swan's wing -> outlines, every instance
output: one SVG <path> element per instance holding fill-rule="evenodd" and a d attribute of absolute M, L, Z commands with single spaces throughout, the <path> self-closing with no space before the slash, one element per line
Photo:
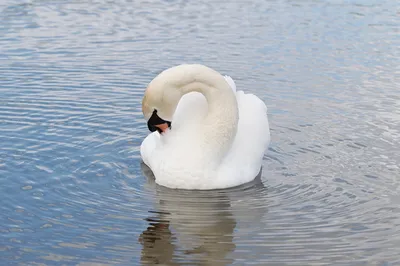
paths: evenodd
<path fill-rule="evenodd" d="M 236 92 L 238 104 L 239 114 L 238 131 L 230 151 L 224 159 L 219 170 L 220 171 L 219 176 L 229 179 L 221 181 L 222 182 L 239 184 L 248 182 L 254 179 L 259 172 L 262 162 L 264 154 L 267 149 L 270 142 L 270 135 L 269 124 L 267 114 L 267 108 L 264 102 L 259 98 L 252 94 L 246 94 L 242 91 Z"/>
<path fill-rule="evenodd" d="M 179 102 L 174 114 L 172 122 L 172 128 L 178 128 L 184 125 L 188 125 L 191 123 L 196 123 L 207 114 L 208 108 L 207 102 L 205 98 L 201 93 L 196 92 L 192 92 L 183 96 Z"/>

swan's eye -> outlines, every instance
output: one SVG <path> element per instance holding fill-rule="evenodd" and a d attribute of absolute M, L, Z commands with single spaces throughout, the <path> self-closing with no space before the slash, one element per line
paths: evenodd
<path fill-rule="evenodd" d="M 156 131 L 156 130 L 161 134 L 165 132 L 166 132 L 167 129 L 171 129 L 171 122 L 169 121 L 164 120 L 158 116 L 157 111 L 155 108 L 151 116 L 147 123 L 148 127 L 148 129 L 152 132 Z"/>

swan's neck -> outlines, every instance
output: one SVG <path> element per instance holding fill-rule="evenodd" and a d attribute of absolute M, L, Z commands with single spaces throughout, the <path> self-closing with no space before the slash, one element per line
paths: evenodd
<path fill-rule="evenodd" d="M 193 74 L 186 84 L 181 87 L 182 96 L 187 93 L 194 92 L 202 93 L 205 97 L 208 103 L 208 113 L 204 120 L 198 133 L 201 134 L 202 143 L 200 143 L 205 151 L 210 150 L 212 154 L 216 156 L 216 158 L 222 158 L 230 148 L 237 132 L 238 118 L 238 108 L 236 96 L 229 84 L 226 81 L 224 77 L 214 70 L 207 68 L 207 69 Z M 184 77 L 188 78 L 189 74 Z"/>

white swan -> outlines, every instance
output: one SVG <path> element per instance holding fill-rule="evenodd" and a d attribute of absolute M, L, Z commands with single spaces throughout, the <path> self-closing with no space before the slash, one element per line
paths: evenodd
<path fill-rule="evenodd" d="M 257 175 L 261 168 L 263 156 L 270 142 L 270 136 L 266 105 L 257 96 L 240 91 L 236 92 L 235 82 L 228 76 L 223 76 L 214 70 L 202 65 L 193 65 L 181 65 L 165 70 L 152 80 L 146 89 L 142 104 L 142 111 L 152 133 L 145 138 L 140 148 L 142 160 L 153 172 L 158 184 L 169 188 L 190 189 L 219 189 L 237 186 L 252 181 Z"/>

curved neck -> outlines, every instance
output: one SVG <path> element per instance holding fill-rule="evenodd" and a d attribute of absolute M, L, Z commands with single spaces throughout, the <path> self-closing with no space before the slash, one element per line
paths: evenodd
<path fill-rule="evenodd" d="M 221 158 L 230 148 L 237 131 L 238 119 L 238 108 L 236 96 L 232 89 L 223 76 L 217 72 L 209 68 L 202 66 L 195 65 L 185 73 L 182 82 L 182 86 L 178 86 L 182 96 L 187 93 L 194 92 L 202 93 L 205 97 L 208 103 L 208 113 L 204 120 L 200 131 L 203 141 L 202 145 L 205 150 L 211 149 L 213 154 Z"/>

